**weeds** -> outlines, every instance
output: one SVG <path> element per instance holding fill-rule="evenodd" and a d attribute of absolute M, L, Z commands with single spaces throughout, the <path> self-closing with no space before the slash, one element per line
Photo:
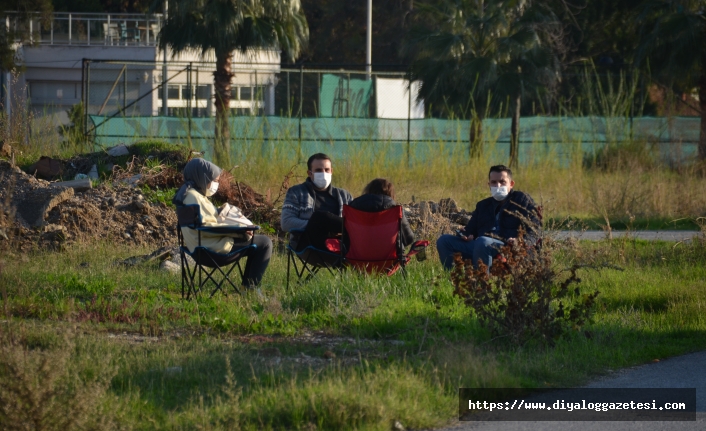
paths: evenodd
<path fill-rule="evenodd" d="M 75 345 L 74 336 L 68 333 L 50 334 L 43 334 L 44 338 L 37 339 L 35 335 L 28 336 L 11 329 L 0 331 L 0 427 L 4 430 L 65 430 L 69 429 L 104 430 L 116 428 L 115 417 L 105 409 L 104 400 L 115 371 L 109 364 L 110 358 L 103 357 L 101 363 L 82 369 L 73 364 Z"/>

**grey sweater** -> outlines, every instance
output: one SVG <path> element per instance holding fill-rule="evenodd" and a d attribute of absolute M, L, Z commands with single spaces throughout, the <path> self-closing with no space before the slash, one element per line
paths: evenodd
<path fill-rule="evenodd" d="M 283 231 L 289 232 L 295 229 L 304 230 L 315 209 L 315 192 L 313 184 L 308 180 L 303 183 L 292 187 L 287 192 L 282 209 L 281 218 L 281 227 Z M 331 186 L 327 189 L 329 193 L 338 200 L 338 216 L 342 216 L 342 209 L 344 204 L 348 204 L 352 199 L 351 194 L 345 190 Z"/>

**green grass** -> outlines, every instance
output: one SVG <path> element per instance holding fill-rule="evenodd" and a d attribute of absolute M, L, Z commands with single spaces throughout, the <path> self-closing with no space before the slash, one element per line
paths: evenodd
<path fill-rule="evenodd" d="M 179 277 L 158 271 L 155 263 L 127 269 L 113 264 L 114 260 L 149 251 L 106 244 L 75 246 L 61 254 L 41 253 L 18 265 L 6 266 L 0 277 L 3 288 L 5 321 L 0 327 L 30 334 L 33 346 L 58 345 L 49 334 L 63 329 L 74 334 L 71 361 L 85 365 L 107 360 L 117 369 L 104 403 L 123 413 L 119 421 L 138 429 L 295 429 L 315 427 L 322 429 L 389 429 L 394 419 L 413 429 L 440 426 L 455 416 L 457 387 L 562 387 L 582 384 L 592 377 L 620 368 L 706 348 L 706 270 L 701 263 L 706 256 L 705 244 L 650 243 L 629 239 L 610 242 L 584 243 L 561 259 L 566 262 L 579 253 L 600 253 L 626 270 L 582 273 L 585 289 L 602 291 L 593 325 L 560 338 L 554 347 L 532 343 L 517 347 L 492 337 L 451 293 L 452 286 L 433 255 L 425 262 L 412 262 L 409 277 L 371 278 L 348 273 L 343 277 L 324 276 L 286 292 L 286 257 L 276 253 L 264 280 L 265 299 L 252 296 L 223 295 L 187 302 L 180 299 Z M 316 344 L 305 341 L 308 333 L 318 334 L 328 343 Z M 266 354 L 269 347 L 278 347 L 281 357 Z M 323 359 L 328 350 L 337 356 L 333 359 Z"/>

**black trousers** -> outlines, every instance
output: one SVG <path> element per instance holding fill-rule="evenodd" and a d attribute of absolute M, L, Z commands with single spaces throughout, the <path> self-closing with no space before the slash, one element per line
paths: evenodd
<path fill-rule="evenodd" d="M 342 232 L 342 217 L 326 212 L 317 211 L 313 213 L 307 224 L 303 234 L 297 244 L 297 252 L 308 246 L 312 246 L 318 249 L 326 249 L 325 240 Z"/>
<path fill-rule="evenodd" d="M 243 273 L 243 278 L 242 283 L 247 288 L 255 287 L 259 285 L 266 270 L 270 262 L 273 248 L 271 239 L 265 235 L 254 235 L 254 243 L 257 247 L 253 249 L 248 249 L 247 260 Z M 233 248 L 234 250 L 239 248 L 249 246 L 249 241 L 235 242 Z"/>

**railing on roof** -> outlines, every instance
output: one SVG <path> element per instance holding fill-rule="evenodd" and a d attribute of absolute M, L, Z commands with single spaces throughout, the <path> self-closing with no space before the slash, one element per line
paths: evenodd
<path fill-rule="evenodd" d="M 30 33 L 29 42 L 41 45 L 114 46 L 155 46 L 157 37 L 163 22 L 163 16 L 159 14 L 95 13 L 76 13 L 54 12 L 48 23 L 43 22 L 39 14 L 32 16 L 29 20 L 21 18 L 17 13 L 6 12 L 6 26 L 19 33 Z"/>

